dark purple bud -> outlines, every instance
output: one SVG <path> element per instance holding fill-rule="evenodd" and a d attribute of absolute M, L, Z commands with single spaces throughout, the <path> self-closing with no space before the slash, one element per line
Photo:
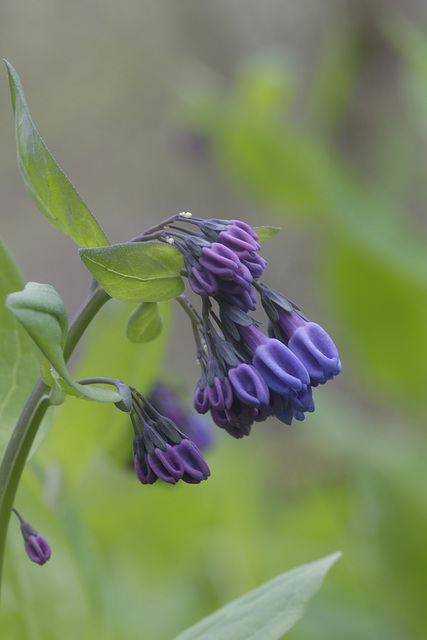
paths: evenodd
<path fill-rule="evenodd" d="M 288 396 L 280 395 L 270 390 L 270 402 L 266 405 L 262 405 L 258 410 L 257 416 L 255 417 L 255 421 L 258 422 L 265 421 L 268 417 L 275 416 L 279 413 L 283 411 L 287 408 L 289 404 L 289 400 Z"/>
<path fill-rule="evenodd" d="M 226 304 L 230 306 L 236 306 L 244 311 L 255 310 L 257 301 L 255 289 L 250 285 L 249 288 L 245 290 L 241 290 L 236 293 L 226 293 L 223 288 L 221 291 L 221 296 L 217 298 L 219 304 Z"/>
<path fill-rule="evenodd" d="M 167 483 L 174 484 L 183 477 L 184 470 L 184 466 L 178 451 L 179 445 L 172 446 L 167 443 L 165 450 L 156 448 L 153 454 L 147 454 L 147 463 L 157 477 Z"/>
<path fill-rule="evenodd" d="M 251 425 L 254 421 L 257 414 L 257 409 L 248 405 L 244 403 L 235 395 L 230 409 L 225 409 L 225 414 L 227 417 L 229 423 L 234 426 L 241 427 L 245 425 Z"/>
<path fill-rule="evenodd" d="M 13 509 L 14 512 L 20 520 L 20 526 L 24 541 L 25 550 L 30 560 L 40 565 L 44 564 L 51 558 L 51 550 L 50 546 L 44 537 L 38 533 L 29 523 L 25 522 L 17 511 Z"/>
<path fill-rule="evenodd" d="M 264 378 L 270 389 L 279 394 L 287 395 L 294 391 L 298 392 L 310 383 L 309 375 L 304 366 L 293 352 L 281 342 L 275 339 L 267 339 L 267 341 L 259 346 L 255 351 L 253 360 L 253 364 L 258 370 Z"/>
<path fill-rule="evenodd" d="M 233 393 L 229 379 L 225 376 L 222 381 L 218 376 L 214 376 L 210 381 L 211 385 L 204 377 L 200 379 L 196 387 L 195 394 L 193 400 L 193 406 L 199 413 L 203 414 L 212 408 L 223 410 L 230 407 L 233 399 Z"/>
<path fill-rule="evenodd" d="M 262 404 L 268 404 L 269 400 L 269 389 L 264 379 L 256 369 L 251 365 L 243 363 L 229 370 L 228 375 L 232 385 L 234 392 L 241 402 L 252 407 L 258 407 Z"/>
<path fill-rule="evenodd" d="M 240 220 L 234 219 L 231 222 L 232 226 L 243 230 L 253 239 L 257 241 L 259 237 L 254 230 L 250 225 Z"/>
<path fill-rule="evenodd" d="M 289 425 L 289 427 L 292 423 L 292 422 L 294 415 L 292 406 L 289 403 L 282 411 L 275 414 L 275 417 L 285 424 Z"/>
<path fill-rule="evenodd" d="M 246 257 L 241 258 L 242 264 L 247 267 L 253 278 L 256 279 L 260 278 L 263 272 L 267 265 L 267 261 L 261 256 L 253 252 Z"/>
<path fill-rule="evenodd" d="M 202 255 L 199 259 L 200 264 L 216 276 L 226 280 L 233 280 L 236 273 L 238 273 L 240 266 L 240 261 L 237 255 L 230 249 L 220 243 L 212 243 L 211 247 L 204 247 L 202 251 Z"/>
<path fill-rule="evenodd" d="M 40 565 L 44 564 L 50 559 L 51 555 L 51 550 L 49 545 L 45 538 L 39 534 L 35 535 L 31 535 L 25 542 L 25 547 L 28 557 L 34 562 Z"/>
<path fill-rule="evenodd" d="M 188 279 L 191 287 L 196 294 L 202 296 L 215 296 L 218 292 L 218 282 L 214 274 L 206 269 L 199 270 L 194 268 L 191 275 Z"/>
<path fill-rule="evenodd" d="M 201 378 L 198 382 L 196 386 L 195 392 L 193 398 L 193 406 L 196 411 L 200 414 L 205 414 L 210 408 L 208 392 L 208 386 L 205 378 Z"/>
<path fill-rule="evenodd" d="M 140 459 L 134 454 L 134 466 L 137 477 L 142 484 L 154 484 L 158 479 L 156 475 L 148 464 L 145 456 Z"/>
<path fill-rule="evenodd" d="M 296 411 L 305 412 L 313 412 L 315 409 L 315 407 L 312 395 L 312 388 L 310 385 L 304 388 L 295 395 L 290 397 L 290 403 Z"/>
<path fill-rule="evenodd" d="M 239 439 L 249 434 L 251 430 L 252 422 L 247 424 L 231 424 L 225 411 L 218 410 L 212 409 L 211 414 L 212 419 L 217 426 L 223 429 L 228 433 L 235 438 Z"/>
<path fill-rule="evenodd" d="M 322 327 L 316 323 L 303 321 L 303 325 L 299 326 L 293 333 L 289 339 L 288 346 L 304 365 L 312 380 L 319 383 L 323 383 L 337 375 L 341 370 L 341 363 L 339 357 L 338 351 L 333 341 Z"/>
<path fill-rule="evenodd" d="M 182 478 L 185 482 L 193 484 L 199 483 L 203 480 L 205 480 L 210 476 L 210 472 L 209 468 L 196 444 L 188 439 L 183 439 L 175 448 L 183 464 L 184 470 Z"/>
<path fill-rule="evenodd" d="M 260 250 L 261 246 L 250 233 L 238 226 L 232 224 L 227 227 L 227 230 L 219 233 L 219 236 L 221 243 L 233 250 L 240 258 L 240 259 L 248 257 L 249 253 Z"/>

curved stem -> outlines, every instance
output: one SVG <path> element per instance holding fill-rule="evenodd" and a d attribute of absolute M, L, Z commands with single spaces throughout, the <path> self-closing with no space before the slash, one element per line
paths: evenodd
<path fill-rule="evenodd" d="M 50 395 L 52 389 L 39 377 L 25 405 L 16 425 L 0 466 L 0 587 L 7 531 L 14 501 L 20 480 L 23 471 L 36 434 L 47 409 L 52 403 Z M 97 282 L 93 281 L 90 292 L 74 316 L 70 324 L 64 349 L 64 356 L 67 361 L 84 332 L 96 314 L 110 297 L 100 286 Z"/>
<path fill-rule="evenodd" d="M 1 578 L 6 538 L 9 521 L 15 497 L 23 470 L 39 426 L 47 409 L 51 403 L 49 399 L 50 387 L 39 378 L 18 420 L 0 467 L 0 578 Z"/>

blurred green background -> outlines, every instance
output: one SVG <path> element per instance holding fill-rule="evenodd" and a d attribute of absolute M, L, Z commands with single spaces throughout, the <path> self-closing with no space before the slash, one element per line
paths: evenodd
<path fill-rule="evenodd" d="M 287 636 L 292 640 L 425 640 L 427 500 L 426 496 L 427 264 L 426 246 L 427 20 L 424 2 L 250 1 L 103 1 L 5 0 L 0 7 L 0 51 L 18 70 L 36 127 L 113 242 L 124 241 L 172 213 L 185 209 L 204 217 L 240 217 L 256 225 L 281 225 L 282 232 L 263 246 L 269 265 L 265 280 L 300 305 L 305 314 L 325 327 L 340 348 L 343 370 L 337 380 L 315 391 L 316 412 L 291 429 L 273 420 L 255 427 L 250 437 L 238 442 L 220 433 L 207 456 L 213 477 L 200 485 L 142 487 L 136 480 L 129 462 L 132 434 L 129 420 L 114 409 L 70 398 L 54 412 L 51 432 L 27 468 L 16 504 L 23 514 L 52 544 L 52 560 L 41 569 L 26 558 L 16 519 L 10 524 L 2 615 L 4 637 L 37 640 L 90 638 L 164 640 L 220 606 L 284 570 L 341 549 L 344 553 L 301 622 Z M 73 313 L 91 282 L 71 242 L 46 224 L 26 193 L 16 166 L 12 112 L 5 69 L 0 89 L 2 150 L 0 155 L 1 233 L 27 279 L 54 284 Z M 126 341 L 124 327 L 132 306 L 110 304 L 95 322 L 74 362 L 74 376 L 119 376 L 146 392 L 159 375 L 176 382 L 188 404 L 198 375 L 190 327 L 178 309 L 165 305 L 166 327 L 160 339 L 139 348 Z"/>

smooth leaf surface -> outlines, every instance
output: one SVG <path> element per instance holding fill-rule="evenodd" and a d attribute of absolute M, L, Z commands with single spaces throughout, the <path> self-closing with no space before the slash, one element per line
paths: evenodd
<path fill-rule="evenodd" d="M 39 375 L 40 354 L 37 347 L 20 324 L 5 306 L 5 302 L 7 295 L 23 287 L 22 277 L 13 259 L 0 240 L 0 459 L 2 459 L 5 450 L 21 411 Z"/>
<path fill-rule="evenodd" d="M 184 265 L 183 255 L 173 246 L 156 242 L 145 242 L 143 243 L 124 243 L 101 248 L 81 249 L 79 253 L 82 260 L 88 269 L 110 296 L 125 302 L 156 302 L 165 301 L 181 294 L 184 289 L 184 282 L 180 276 L 180 272 Z"/>
<path fill-rule="evenodd" d="M 267 240 L 273 237 L 278 234 L 281 229 L 280 227 L 266 226 L 261 226 L 259 227 L 254 227 L 254 230 L 257 234 L 260 242 Z"/>
<path fill-rule="evenodd" d="M 283 634 L 293 627 L 302 616 L 309 601 L 319 589 L 327 572 L 341 554 L 337 552 L 320 560 L 298 567 L 277 577 L 240 598 L 224 606 L 175 638 L 175 640 L 241 640 L 279 640 Z"/>
<path fill-rule="evenodd" d="M 61 297 L 51 285 L 29 282 L 23 290 L 9 294 L 6 300 L 6 306 L 27 331 L 40 350 L 66 384 L 61 386 L 68 393 L 100 402 L 121 402 L 121 396 L 113 390 L 106 387 L 92 385 L 88 386 L 75 383 L 68 373 L 63 353 L 63 348 L 68 326 L 68 318 L 65 305 Z M 50 384 L 51 380 L 47 378 L 46 382 Z"/>
<path fill-rule="evenodd" d="M 157 337 L 160 333 L 163 326 L 163 322 L 160 310 L 159 303 L 155 302 L 143 302 L 137 307 L 129 317 L 126 326 L 126 334 L 129 340 L 136 343 L 142 343 L 149 342 Z"/>
<path fill-rule="evenodd" d="M 83 247 L 102 246 L 109 244 L 106 236 L 88 208 L 72 184 L 59 167 L 35 128 L 28 110 L 19 76 L 11 65 L 5 61 L 8 70 L 12 101 L 15 117 L 15 128 L 17 145 L 18 165 L 28 192 L 37 206 L 49 221 L 57 228 L 68 235 L 78 244 Z"/>

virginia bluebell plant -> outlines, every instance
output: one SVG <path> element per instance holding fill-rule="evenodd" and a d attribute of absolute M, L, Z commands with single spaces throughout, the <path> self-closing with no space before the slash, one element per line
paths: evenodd
<path fill-rule="evenodd" d="M 188 212 L 177 213 L 125 243 L 111 244 L 83 201 L 54 160 L 32 123 L 18 75 L 7 62 L 11 87 L 20 171 L 32 199 L 50 222 L 80 245 L 79 256 L 94 278 L 89 293 L 71 321 L 61 297 L 51 285 L 29 282 L 22 291 L 7 288 L 3 291 L 7 308 L 4 349 L 9 349 L 7 336 L 27 332 L 41 355 L 40 375 L 12 432 L 0 466 L 0 573 L 8 524 L 12 509 L 20 520 L 26 553 L 33 562 L 43 565 L 52 555 L 48 542 L 13 509 L 18 484 L 36 434 L 48 406 L 61 404 L 68 395 L 113 405 L 129 415 L 132 428 L 129 444 L 138 480 L 144 485 L 158 482 L 199 484 L 211 475 L 202 453 L 213 439 L 203 415 L 191 414 L 165 385 L 156 385 L 148 398 L 128 382 L 100 376 L 74 381 L 67 369 L 67 361 L 91 321 L 109 299 L 137 303 L 125 330 L 133 342 L 146 342 L 156 337 L 162 328 L 159 302 L 175 299 L 190 318 L 201 375 L 195 387 L 193 404 L 197 414 L 209 414 L 216 425 L 237 439 L 250 434 L 253 425 L 274 416 L 287 425 L 304 419 L 305 413 L 314 411 L 313 388 L 335 377 L 342 369 L 337 349 L 323 327 L 308 320 L 294 303 L 262 282 L 267 263 L 260 253 L 260 233 L 265 240 L 277 231 L 271 227 L 253 228 L 242 220 L 201 219 Z M 3 380 L 12 375 L 7 358 L 1 358 Z M 266 333 L 258 313 L 263 308 L 268 323 Z M 188 279 L 193 303 L 185 295 L 184 278 Z M 16 269 L 10 257 L 4 253 L 3 262 Z"/>

